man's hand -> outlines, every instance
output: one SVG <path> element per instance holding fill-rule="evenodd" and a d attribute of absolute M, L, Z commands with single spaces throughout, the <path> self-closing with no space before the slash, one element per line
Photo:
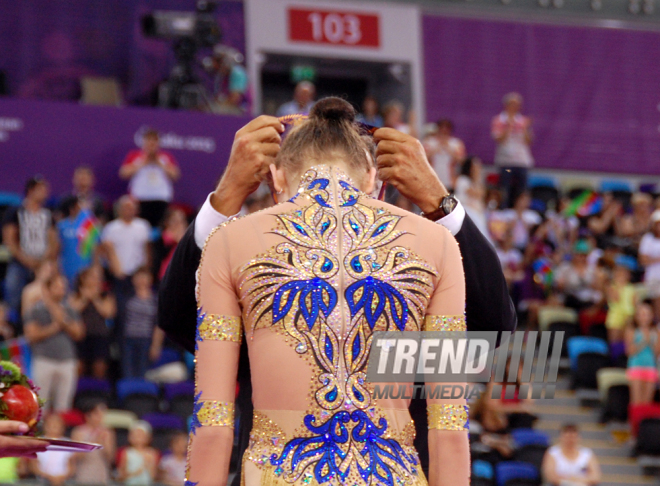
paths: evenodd
<path fill-rule="evenodd" d="M 224 215 L 229 216 L 239 212 L 246 198 L 259 187 L 259 184 L 269 175 L 269 165 L 273 163 L 280 149 L 281 137 L 284 128 L 277 118 L 270 116 L 262 115 L 253 120 L 236 133 L 227 167 L 223 176 L 211 199 L 211 203 L 215 210 Z"/>
<path fill-rule="evenodd" d="M 0 421 L 0 457 L 27 457 L 36 458 L 36 453 L 45 451 L 47 444 L 44 442 L 26 437 L 12 437 L 11 434 L 27 433 L 28 427 L 26 423 L 15 421 Z"/>
<path fill-rule="evenodd" d="M 439 179 L 428 161 L 423 147 L 420 141 L 413 137 L 402 133 L 392 128 L 380 128 L 374 134 L 374 138 L 377 143 L 376 161 L 378 168 L 378 177 L 382 180 L 393 186 L 405 197 L 418 206 L 423 212 L 428 213 L 438 209 L 442 198 L 449 194 L 446 188 Z"/>

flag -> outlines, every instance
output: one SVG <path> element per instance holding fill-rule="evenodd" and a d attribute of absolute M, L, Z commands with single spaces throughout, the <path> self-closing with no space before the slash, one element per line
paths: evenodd
<path fill-rule="evenodd" d="M 586 217 L 598 213 L 602 207 L 602 198 L 596 193 L 586 189 L 567 206 L 564 212 L 566 216 L 571 216 Z"/>
<path fill-rule="evenodd" d="M 98 221 L 90 210 L 83 210 L 78 217 L 76 234 L 78 239 L 78 254 L 84 258 L 91 258 L 96 247 L 100 240 L 100 233 Z"/>
<path fill-rule="evenodd" d="M 533 262 L 532 267 L 534 274 L 534 281 L 539 285 L 547 289 L 551 287 L 553 282 L 553 273 L 552 262 L 549 258 L 545 257 L 541 257 Z"/>

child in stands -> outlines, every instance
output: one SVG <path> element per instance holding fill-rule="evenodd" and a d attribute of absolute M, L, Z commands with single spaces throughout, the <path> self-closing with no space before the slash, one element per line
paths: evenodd
<path fill-rule="evenodd" d="M 153 284 L 153 276 L 147 267 L 142 267 L 137 270 L 132 279 L 135 295 L 128 300 L 126 307 L 126 319 L 124 329 L 124 348 L 122 352 L 122 373 L 125 378 L 144 378 L 149 364 L 149 351 L 151 347 L 153 331 L 156 323 L 157 313 L 157 298 L 152 288 Z"/>
<path fill-rule="evenodd" d="M 608 311 L 605 323 L 607 330 L 610 344 L 618 343 L 623 340 L 624 332 L 627 324 L 634 314 L 636 301 L 635 288 L 631 283 L 631 271 L 635 269 L 636 263 L 635 258 L 625 255 L 619 255 L 615 261 L 615 267 L 613 271 L 611 283 L 606 290 L 607 296 Z"/>
<path fill-rule="evenodd" d="M 130 429 L 128 438 L 130 446 L 124 452 L 121 456 L 118 464 L 119 474 L 119 480 L 124 482 L 125 485 L 129 486 L 133 485 L 146 486 L 153 484 L 156 476 L 159 456 L 157 451 L 150 446 L 152 431 L 151 426 L 146 421 L 137 421 Z"/>
<path fill-rule="evenodd" d="M 159 467 L 159 478 L 161 482 L 171 486 L 180 486 L 185 481 L 186 458 L 186 454 L 188 442 L 188 436 L 182 432 L 178 432 L 171 438 L 170 445 L 170 453 L 166 455 L 161 459 Z"/>

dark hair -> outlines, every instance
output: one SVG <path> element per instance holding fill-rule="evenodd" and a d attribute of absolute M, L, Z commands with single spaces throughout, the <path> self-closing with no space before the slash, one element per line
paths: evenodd
<path fill-rule="evenodd" d="M 444 126 L 448 127 L 453 133 L 454 129 L 454 125 L 452 121 L 448 119 L 441 119 L 436 122 L 437 127 L 440 128 Z"/>
<path fill-rule="evenodd" d="M 143 135 L 143 139 L 150 138 L 160 139 L 159 138 L 159 132 L 156 130 L 152 128 L 150 128 L 146 130 Z"/>
<path fill-rule="evenodd" d="M 46 180 L 42 175 L 38 174 L 28 179 L 28 180 L 25 185 L 24 191 L 25 195 L 27 195 L 35 188 L 39 185 L 43 184 L 47 184 Z"/>
<path fill-rule="evenodd" d="M 80 406 L 81 411 L 85 416 L 91 413 L 101 406 L 107 407 L 107 403 L 101 399 L 90 398 L 86 400 L 83 400 Z"/>
<path fill-rule="evenodd" d="M 66 196 L 62 201 L 61 208 L 62 212 L 68 217 L 79 202 L 79 198 L 75 195 Z"/>
<path fill-rule="evenodd" d="M 298 172 L 303 169 L 307 161 L 312 161 L 326 157 L 329 153 L 339 152 L 346 156 L 346 161 L 351 168 L 367 171 L 374 165 L 366 156 L 365 151 L 369 154 L 373 153 L 373 141 L 361 135 L 355 122 L 356 114 L 355 108 L 348 101 L 335 97 L 328 97 L 317 102 L 310 111 L 309 118 L 293 128 L 283 141 L 282 147 L 276 159 L 277 167 L 285 167 L 292 171 Z"/>
<path fill-rule="evenodd" d="M 140 274 L 147 274 L 152 277 L 152 273 L 148 266 L 141 266 L 135 271 L 134 276 Z"/>
<path fill-rule="evenodd" d="M 560 433 L 571 432 L 579 432 L 578 426 L 576 424 L 572 423 L 566 423 L 561 426 Z"/>
<path fill-rule="evenodd" d="M 460 175 L 463 175 L 468 177 L 471 178 L 471 172 L 475 162 L 476 157 L 469 154 L 463 162 L 460 169 Z"/>

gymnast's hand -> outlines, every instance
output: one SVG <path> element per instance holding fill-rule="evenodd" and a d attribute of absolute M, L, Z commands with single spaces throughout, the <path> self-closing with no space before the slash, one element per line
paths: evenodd
<path fill-rule="evenodd" d="M 229 216 L 238 213 L 248 196 L 258 188 L 260 184 L 269 174 L 269 165 L 273 163 L 280 149 L 281 137 L 284 128 L 277 118 L 270 116 L 263 115 L 254 119 L 238 131 L 235 136 L 227 167 L 211 199 L 211 203 L 215 210 L 224 215 Z"/>
<path fill-rule="evenodd" d="M 418 139 L 391 128 L 380 128 L 374 134 L 374 139 L 377 144 L 376 158 L 379 179 L 392 185 L 405 197 L 418 206 L 422 211 L 427 213 L 438 209 L 442 198 L 449 194 L 447 189 L 439 179 L 427 159 L 424 148 Z"/>
<path fill-rule="evenodd" d="M 29 430 L 27 424 L 17 421 L 4 420 L 0 422 L 0 457 L 23 457 L 36 458 L 36 453 L 46 451 L 47 443 L 27 437 L 14 437 L 9 434 L 15 434 L 24 433 Z"/>

